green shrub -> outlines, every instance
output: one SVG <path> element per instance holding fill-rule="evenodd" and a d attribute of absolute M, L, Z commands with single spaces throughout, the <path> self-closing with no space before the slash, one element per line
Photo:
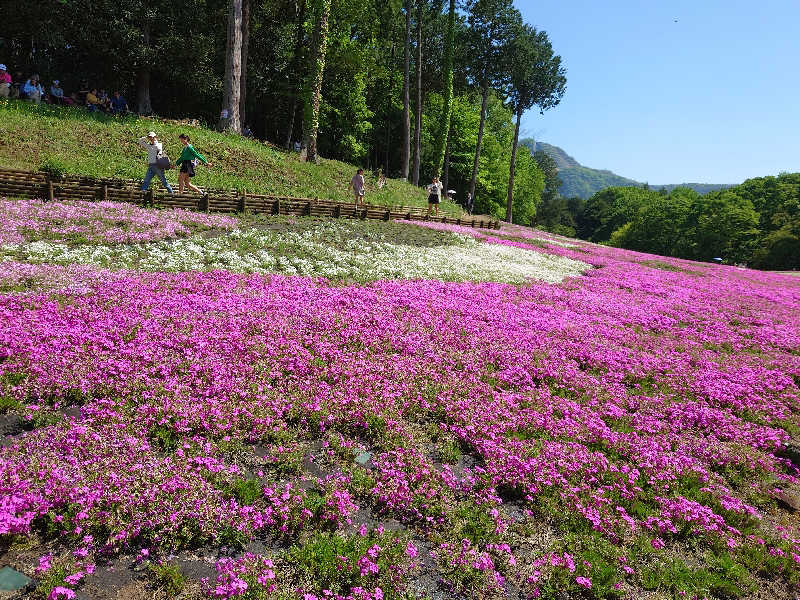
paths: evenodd
<path fill-rule="evenodd" d="M 151 563 L 148 568 L 150 574 L 153 580 L 154 585 L 165 592 L 167 598 L 175 598 L 185 589 L 186 579 L 181 573 L 177 566 L 165 563 L 160 565 Z"/>

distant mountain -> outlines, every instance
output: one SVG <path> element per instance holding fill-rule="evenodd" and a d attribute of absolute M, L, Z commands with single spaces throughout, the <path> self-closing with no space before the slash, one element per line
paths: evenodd
<path fill-rule="evenodd" d="M 623 177 L 608 170 L 593 169 L 582 165 L 576 160 L 559 147 L 543 142 L 537 142 L 529 137 L 519 142 L 530 149 L 532 154 L 538 150 L 544 151 L 554 159 L 559 170 L 559 175 L 563 183 L 560 189 L 561 195 L 565 197 L 580 197 L 586 199 L 598 192 L 609 187 L 641 187 L 645 183 Z M 710 192 L 728 188 L 735 184 L 680 183 L 682 184 L 649 184 L 650 188 L 656 190 L 663 188 L 669 192 L 678 187 L 688 187 L 702 195 Z"/>

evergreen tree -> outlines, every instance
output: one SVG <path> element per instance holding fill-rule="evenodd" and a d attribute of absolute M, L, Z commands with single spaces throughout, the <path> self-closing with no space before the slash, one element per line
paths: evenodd
<path fill-rule="evenodd" d="M 516 121 L 509 172 L 505 221 L 511 223 L 513 215 L 513 195 L 517 150 L 521 117 L 524 111 L 536 105 L 542 112 L 557 105 L 565 92 L 566 82 L 565 71 L 561 64 L 560 56 L 554 55 L 551 44 L 546 33 L 526 24 L 518 28 L 512 48 L 511 91 L 510 97 L 516 117 Z"/>

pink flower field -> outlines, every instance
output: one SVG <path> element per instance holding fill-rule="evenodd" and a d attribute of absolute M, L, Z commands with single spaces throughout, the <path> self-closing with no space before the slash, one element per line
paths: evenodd
<path fill-rule="evenodd" d="M 430 223 L 431 227 L 588 263 L 595 268 L 557 284 L 446 283 L 427 280 L 390 280 L 361 285 L 331 285 L 320 279 L 211 272 L 153 273 L 12 262 L 0 263 L 0 282 L 35 281 L 30 290 L 0 293 L 0 421 L 0 538 L 5 562 L 35 578 L 35 597 L 99 597 L 110 565 L 122 565 L 152 597 L 277 599 L 634 598 L 795 598 L 800 574 L 800 278 L 659 257 L 587 244 L 513 226 L 492 233 Z M 163 238 L 165 214 L 136 218 L 134 238 L 89 224 L 92 235 L 117 242 Z M 207 569 L 195 581 L 186 564 Z"/>
<path fill-rule="evenodd" d="M 0 204 L 0 245 L 21 243 L 30 238 L 42 238 L 78 242 L 96 242 L 119 243 L 147 242 L 184 236 L 193 231 L 214 228 L 233 228 L 237 222 L 235 218 L 200 213 L 177 209 L 155 211 L 140 208 L 133 205 L 114 202 L 94 202 L 78 201 L 48 202 L 41 200 L 10 200 L 2 198 Z"/>

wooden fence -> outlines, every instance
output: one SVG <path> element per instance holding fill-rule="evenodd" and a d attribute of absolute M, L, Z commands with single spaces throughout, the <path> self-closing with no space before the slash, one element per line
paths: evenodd
<path fill-rule="evenodd" d="M 52 177 L 45 173 L 0 168 L 0 196 L 68 200 L 129 202 L 142 206 L 185 209 L 202 211 L 231 213 L 248 211 L 261 214 L 370 219 L 387 221 L 397 219 L 430 221 L 479 228 L 499 229 L 499 222 L 486 216 L 440 217 L 428 216 L 426 209 L 417 207 L 387 207 L 369 204 L 356 209 L 354 204 L 317 198 L 303 198 L 257 194 L 207 188 L 207 195 L 202 197 L 196 194 L 169 194 L 162 190 L 141 191 L 139 182 L 132 180 L 76 176 Z"/>

